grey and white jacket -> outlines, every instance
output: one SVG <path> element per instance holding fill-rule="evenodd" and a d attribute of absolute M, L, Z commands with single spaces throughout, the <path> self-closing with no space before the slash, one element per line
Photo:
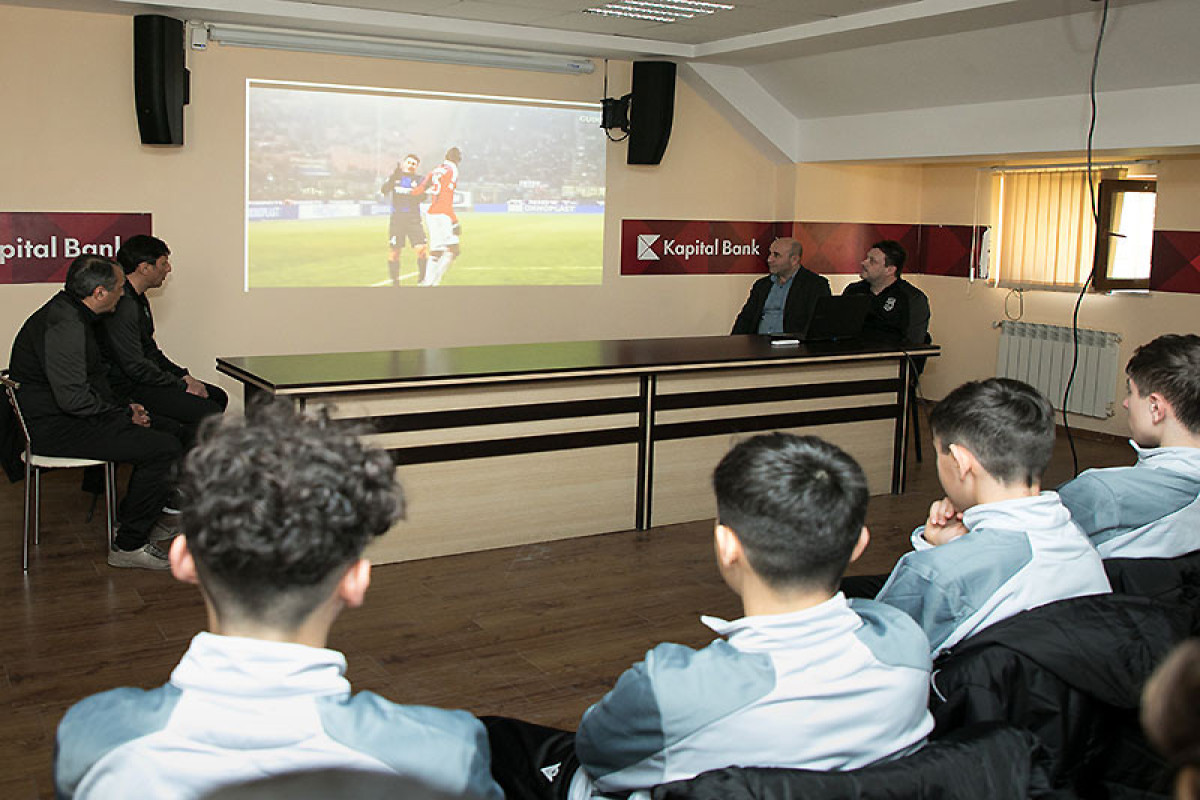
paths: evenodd
<path fill-rule="evenodd" d="M 962 517 L 968 533 L 936 548 L 924 538 L 924 525 L 912 532 L 913 550 L 902 557 L 875 599 L 904 611 L 919 624 L 928 637 L 935 655 L 978 631 L 1022 611 L 1070 597 L 1108 593 L 1111 589 L 1098 553 L 1054 492 L 1042 492 L 1038 496 L 977 505 L 967 510 Z"/>
<path fill-rule="evenodd" d="M 1057 490 L 1075 521 L 1089 537 L 1103 558 L 1173 558 L 1200 550 L 1200 449 L 1187 447 L 1142 448 L 1130 440 L 1138 456 L 1135 466 L 1087 470 Z"/>
<path fill-rule="evenodd" d="M 586 712 L 577 730 L 576 751 L 582 765 L 571 782 L 571 798 L 589 797 L 596 792 L 630 792 L 725 766 L 768 766 L 847 770 L 918 749 L 933 726 L 927 707 L 930 661 L 926 638 L 911 620 L 887 606 L 867 600 L 847 601 L 840 593 L 818 606 L 792 613 L 752 616 L 730 622 L 706 616 L 701 621 L 724 637 L 699 650 L 676 644 L 660 644 L 622 675 L 613 689 Z"/>
<path fill-rule="evenodd" d="M 490 747 L 482 724 L 467 712 L 394 704 L 370 692 L 351 694 L 344 656 L 336 651 L 295 644 L 198 633 L 166 685 L 149 691 L 125 687 L 91 696 L 69 709 L 58 729 L 54 771 L 58 798 L 155 798 L 159 800 L 198 798 L 221 786 L 298 770 L 353 769 L 414 777 L 448 794 L 468 793 L 485 800 L 502 800 L 503 794 L 490 775 Z"/>

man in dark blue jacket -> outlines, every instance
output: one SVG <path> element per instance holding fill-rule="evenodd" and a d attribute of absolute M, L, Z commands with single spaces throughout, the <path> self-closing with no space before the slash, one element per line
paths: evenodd
<path fill-rule="evenodd" d="M 771 334 L 788 333 L 803 334 L 807 331 L 818 297 L 831 295 L 829 280 L 801 266 L 802 245 L 794 238 L 778 238 L 771 244 L 767 259 L 770 274 L 754 282 L 748 298 L 734 323 L 731 334 Z"/>

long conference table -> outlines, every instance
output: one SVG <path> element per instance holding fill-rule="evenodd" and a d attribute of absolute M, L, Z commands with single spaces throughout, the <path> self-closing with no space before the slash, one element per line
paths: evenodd
<path fill-rule="evenodd" d="M 911 359 L 938 355 L 938 346 L 901 347 L 853 342 L 776 346 L 760 335 L 564 342 L 323 354 L 219 357 L 217 370 L 243 383 L 247 405 L 262 396 L 288 398 L 299 405 L 334 404 L 333 416 L 361 421 L 367 439 L 391 453 L 407 498 L 408 517 L 372 546 L 369 557 L 383 563 L 714 518 L 715 506 L 710 484 L 711 471 L 733 443 L 754 433 L 777 430 L 818 435 L 849 451 L 863 466 L 873 494 L 903 492 Z"/>

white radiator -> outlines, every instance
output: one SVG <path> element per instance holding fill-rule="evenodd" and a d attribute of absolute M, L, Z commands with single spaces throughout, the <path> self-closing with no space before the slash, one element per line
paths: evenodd
<path fill-rule="evenodd" d="M 1072 365 L 1073 343 L 1072 329 L 1068 327 L 1004 320 L 1001 325 L 996 376 L 1018 379 L 1034 386 L 1050 400 L 1055 408 L 1061 410 L 1064 392 Z M 1112 332 L 1080 329 L 1079 334 L 1079 357 L 1066 411 L 1101 418 L 1112 416 L 1119 374 L 1119 335 Z"/>

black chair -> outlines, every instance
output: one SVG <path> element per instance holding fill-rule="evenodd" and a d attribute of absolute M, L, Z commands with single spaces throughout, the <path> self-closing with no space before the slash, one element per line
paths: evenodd
<path fill-rule="evenodd" d="M 991 800 L 1015 800 L 1026 798 L 1068 798 L 1074 795 L 1052 791 L 1048 781 L 1046 756 L 1032 734 L 1004 724 L 986 724 L 954 732 L 905 757 L 847 771 L 822 771 L 778 768 L 732 767 L 707 772 L 688 780 L 670 782 L 652 788 L 652 800 L 877 800 L 942 800 L 946 798 L 987 798 Z"/>
<path fill-rule="evenodd" d="M 1200 549 L 1174 558 L 1106 558 L 1103 563 L 1113 591 L 1117 593 L 1147 597 L 1164 602 L 1177 604 L 1188 607 L 1192 613 L 1191 631 L 1193 636 L 1200 636 Z"/>
<path fill-rule="evenodd" d="M 930 706 L 936 723 L 935 736 L 982 722 L 1003 722 L 1033 732 L 1051 755 L 1051 785 L 1076 792 L 1082 797 L 1170 797 L 1171 771 L 1145 740 L 1138 719 L 1141 690 L 1155 667 L 1177 643 L 1187 637 L 1192 615 L 1186 607 L 1133 596 L 1106 594 L 1060 600 L 1010 617 L 966 639 L 935 661 Z"/>
<path fill-rule="evenodd" d="M 910 371 L 908 387 L 908 396 L 907 403 L 909 411 L 910 426 L 914 437 L 913 443 L 915 460 L 919 463 L 923 460 L 918 403 L 918 391 L 919 379 L 925 368 L 928 358 L 927 356 L 913 356 L 908 359 Z M 932 343 L 931 335 L 927 331 L 922 343 L 927 345 Z"/>

